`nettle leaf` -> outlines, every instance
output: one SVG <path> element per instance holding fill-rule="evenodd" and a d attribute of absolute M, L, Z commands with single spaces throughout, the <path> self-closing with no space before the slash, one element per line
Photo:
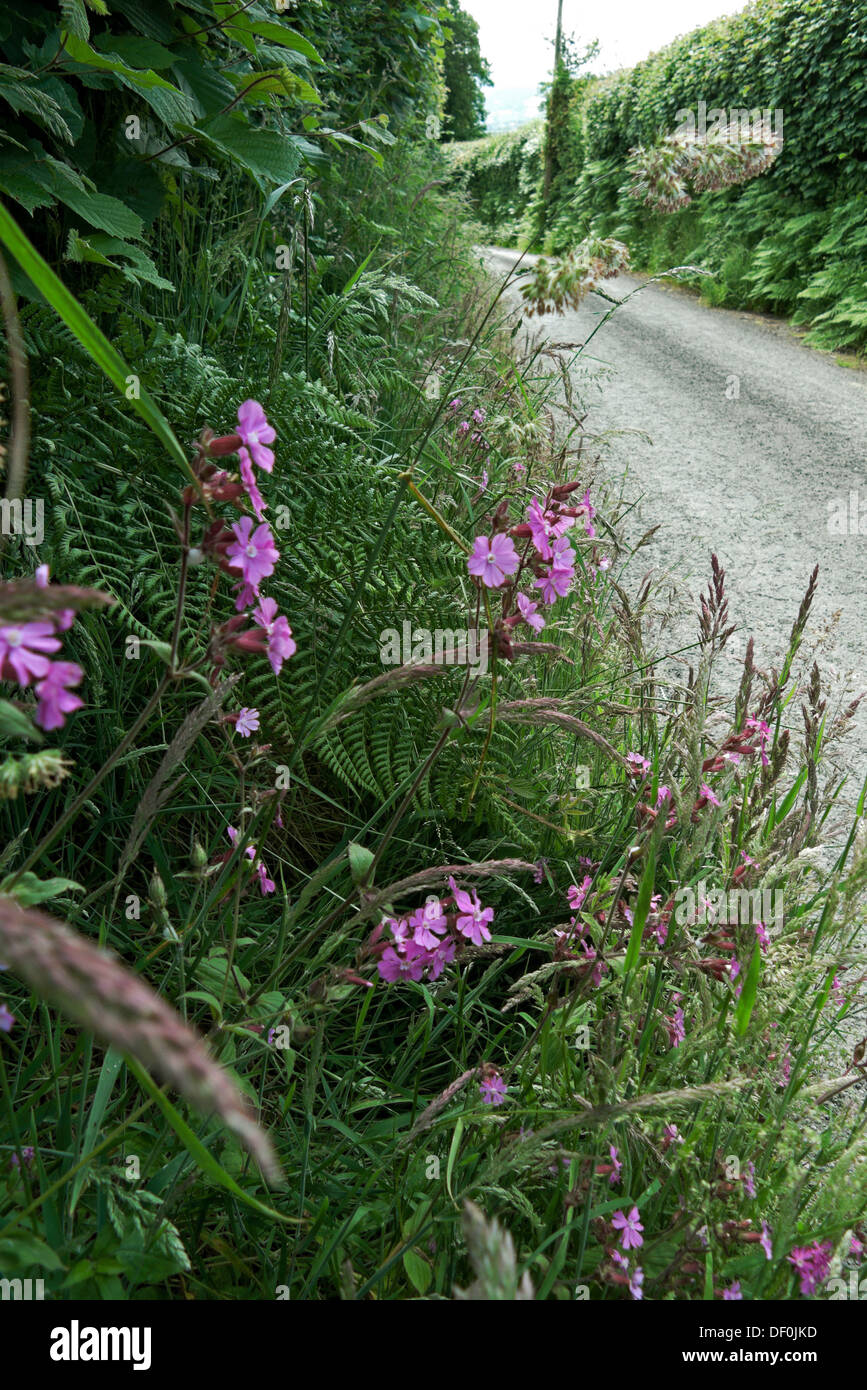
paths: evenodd
<path fill-rule="evenodd" d="M 131 68 L 158 71 L 172 66 L 177 56 L 168 48 L 150 38 L 136 36 L 107 33 L 94 38 L 93 45 L 100 52 L 116 55 Z"/>
<path fill-rule="evenodd" d="M 396 142 L 396 137 L 387 128 L 384 124 L 378 121 L 369 122 L 367 121 L 359 121 L 359 127 L 368 137 L 388 146 L 393 146 Z"/>
<path fill-rule="evenodd" d="M 223 110 L 234 98 L 235 90 L 226 76 L 192 58 L 182 58 L 175 62 L 172 71 L 178 86 L 194 103 L 197 115 L 201 120 L 214 116 Z"/>
<path fill-rule="evenodd" d="M 270 93 L 275 93 L 306 102 L 316 104 L 321 103 L 321 99 L 315 88 L 308 82 L 284 67 L 259 72 L 229 73 L 228 76 L 244 101 L 251 102 L 261 101 L 264 96 Z"/>
<path fill-rule="evenodd" d="M 313 45 L 303 36 L 275 22 L 257 20 L 250 23 L 250 30 L 258 36 L 266 39 L 271 42 L 300 53 L 312 62 L 322 64 L 323 60 Z"/>
<path fill-rule="evenodd" d="M 141 248 L 121 239 L 98 232 L 84 239 L 71 229 L 64 258 L 77 262 L 92 262 L 117 270 L 133 283 L 141 281 L 171 292 L 175 291 L 175 285 L 161 276 L 152 260 Z M 111 255 L 124 257 L 130 264 L 126 265 L 110 259 Z"/>
<path fill-rule="evenodd" d="M 170 43 L 175 36 L 170 20 L 172 14 L 167 5 L 158 7 L 150 0 L 112 0 L 112 11 L 122 14 L 137 32 L 160 42 Z M 102 0 L 88 0 L 94 9 L 102 5 Z M 100 12 L 106 12 L 100 8 Z"/>
<path fill-rule="evenodd" d="M 60 7 L 66 27 L 75 37 L 87 42 L 90 33 L 89 20 L 84 0 L 60 0 Z"/>
<path fill-rule="evenodd" d="M 71 132 L 74 141 L 78 141 L 85 130 L 85 117 L 75 89 L 71 83 L 53 75 L 41 74 L 39 80 L 40 89 L 56 101 L 62 117 Z"/>
<path fill-rule="evenodd" d="M 193 121 L 195 114 L 191 101 L 178 88 L 149 68 L 140 69 L 127 65 L 115 51 L 103 54 L 71 33 L 65 32 L 65 55 L 74 62 L 99 72 L 113 75 L 125 86 L 141 95 L 155 111 L 158 116 L 169 124 Z"/>
<path fill-rule="evenodd" d="M 143 224 L 140 217 L 119 200 L 106 194 L 80 190 L 69 184 L 58 180 L 54 190 L 56 198 L 65 204 L 91 225 L 101 231 L 122 239 L 139 238 L 143 235 Z"/>
<path fill-rule="evenodd" d="M 54 199 L 49 191 L 5 156 L 0 161 L 0 191 L 12 198 L 24 207 L 28 213 L 32 213 L 35 209 L 53 205 Z"/>
<path fill-rule="evenodd" d="M 300 161 L 298 153 L 292 142 L 273 130 L 254 130 L 244 118 L 226 115 L 215 118 L 192 131 L 257 178 L 264 178 L 277 183 L 289 182 L 298 170 Z"/>

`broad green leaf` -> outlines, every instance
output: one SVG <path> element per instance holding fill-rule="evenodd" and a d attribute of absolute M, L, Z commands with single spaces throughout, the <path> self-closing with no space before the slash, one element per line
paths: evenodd
<path fill-rule="evenodd" d="M 655 881 L 656 863 L 656 847 L 652 840 L 648 847 L 648 855 L 639 890 L 638 898 L 634 912 L 633 924 L 625 960 L 624 971 L 627 976 L 632 971 L 639 957 L 644 927 L 646 922 Z"/>
<path fill-rule="evenodd" d="M 55 1251 L 35 1236 L 28 1233 L 0 1239 L 0 1270 L 5 1277 L 36 1265 L 49 1270 L 61 1270 L 65 1267 Z"/>
<path fill-rule="evenodd" d="M 190 131 L 199 136 L 230 159 L 258 178 L 264 178 L 277 183 L 285 183 L 293 178 L 298 169 L 299 157 L 294 145 L 275 131 L 254 129 L 244 117 L 221 115 Z"/>
<path fill-rule="evenodd" d="M 21 875 L 15 882 L 16 874 L 9 875 L 0 882 L 0 894 L 12 897 L 23 907 L 30 907 L 69 892 L 84 891 L 82 885 L 68 878 L 58 877 L 41 880 L 33 873 L 29 871 Z"/>
<path fill-rule="evenodd" d="M 34 726 L 28 716 L 7 700 L 0 700 L 0 739 L 18 738 L 30 741 L 42 742 L 42 735 Z"/>
<path fill-rule="evenodd" d="M 413 1250 L 407 1250 L 403 1256 L 403 1265 L 410 1282 L 419 1294 L 423 1296 L 429 1287 L 432 1279 L 432 1271 L 428 1263 Z"/>
<path fill-rule="evenodd" d="M 267 40 L 302 54 L 312 62 L 322 64 L 323 60 L 313 45 L 303 36 L 275 22 L 255 20 L 250 26 L 251 32 Z"/>
<path fill-rule="evenodd" d="M 105 194 L 79 190 L 70 184 L 59 180 L 55 184 L 54 191 L 57 198 L 95 228 L 112 236 L 122 239 L 141 237 L 144 229 L 141 219 L 120 200 Z"/>
<path fill-rule="evenodd" d="M 123 35 L 107 33 L 94 38 L 92 46 L 102 53 L 114 53 L 126 64 L 135 69 L 149 69 L 155 71 L 171 67 L 176 60 L 177 55 L 163 45 L 149 38 L 136 35 Z"/>
<path fill-rule="evenodd" d="M 742 1037 L 747 1031 L 755 1003 L 761 969 L 761 952 L 760 945 L 756 941 L 748 970 L 737 1005 L 735 1013 L 734 1028 L 736 1036 Z"/>

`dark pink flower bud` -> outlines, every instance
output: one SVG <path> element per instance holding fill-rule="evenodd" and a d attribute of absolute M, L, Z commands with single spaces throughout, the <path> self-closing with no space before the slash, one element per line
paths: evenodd
<path fill-rule="evenodd" d="M 240 434 L 232 434 L 224 436 L 216 437 L 207 442 L 207 451 L 210 456 L 217 457 L 237 452 L 241 448 L 242 440 Z"/>

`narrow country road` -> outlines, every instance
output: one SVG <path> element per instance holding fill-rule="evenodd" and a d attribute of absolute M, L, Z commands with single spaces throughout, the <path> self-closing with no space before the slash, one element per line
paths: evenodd
<path fill-rule="evenodd" d="M 843 677 L 850 671 L 856 693 L 867 687 L 867 371 L 840 365 L 833 355 L 805 347 L 785 323 L 759 315 L 707 307 L 682 289 L 652 284 L 635 295 L 600 328 L 580 358 L 574 374 L 575 391 L 587 411 L 585 426 L 600 460 L 598 473 L 636 505 L 625 526 L 631 544 L 656 523 L 661 529 L 630 565 L 630 589 L 651 567 L 685 585 L 694 597 L 707 586 L 712 550 L 725 567 L 731 619 L 743 627 L 733 654 L 742 656 L 747 636 L 755 635 L 757 665 L 778 664 L 814 564 L 820 563 L 819 590 L 802 653 L 819 641 L 819 666 Z M 578 310 L 524 320 L 527 332 L 555 343 L 583 343 L 612 306 L 591 293 Z M 842 803 L 851 810 L 867 770 L 867 710 L 862 705 L 840 766 L 852 776 Z M 695 638 L 695 624 L 680 619 L 656 636 L 659 652 L 672 651 Z M 516 252 L 490 248 L 483 254 L 500 280 L 519 258 Z M 642 282 L 623 274 L 605 285 L 620 300 Z M 849 534 L 833 534 L 829 519 L 844 516 Z M 731 659 L 727 675 L 733 683 L 739 673 Z M 518 290 L 508 289 L 511 304 L 521 304 Z M 792 732 L 802 725 L 797 710 Z"/>

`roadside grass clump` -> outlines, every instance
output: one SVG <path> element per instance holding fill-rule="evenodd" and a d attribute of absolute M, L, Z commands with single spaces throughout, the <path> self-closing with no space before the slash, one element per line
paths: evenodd
<path fill-rule="evenodd" d="M 736 699 L 722 708 L 713 675 L 733 631 L 723 572 L 713 559 L 685 679 L 671 692 L 645 633 L 652 579 L 633 587 L 620 510 L 548 358 L 522 346 L 468 242 L 461 202 L 442 193 L 439 155 L 407 133 L 378 161 L 351 149 L 277 198 L 240 174 L 165 206 L 147 244 L 155 267 L 180 295 L 106 274 L 80 283 L 73 307 L 15 219 L 3 240 L 43 300 L 4 299 L 7 362 L 29 374 L 32 415 L 26 493 L 46 502 L 44 539 L 5 538 L 0 605 L 3 854 L 0 893 L 0 1258 L 5 1272 L 43 1277 L 51 1299 L 753 1299 L 827 1296 L 863 1262 L 864 1206 L 861 902 L 867 867 L 863 814 L 825 869 L 816 859 L 840 785 L 822 786 L 826 760 L 855 710 L 829 711 L 819 671 L 800 660 L 817 578 L 811 581 L 780 670 L 766 670 L 749 642 Z M 130 374 L 142 389 L 135 406 L 121 387 Z"/>

